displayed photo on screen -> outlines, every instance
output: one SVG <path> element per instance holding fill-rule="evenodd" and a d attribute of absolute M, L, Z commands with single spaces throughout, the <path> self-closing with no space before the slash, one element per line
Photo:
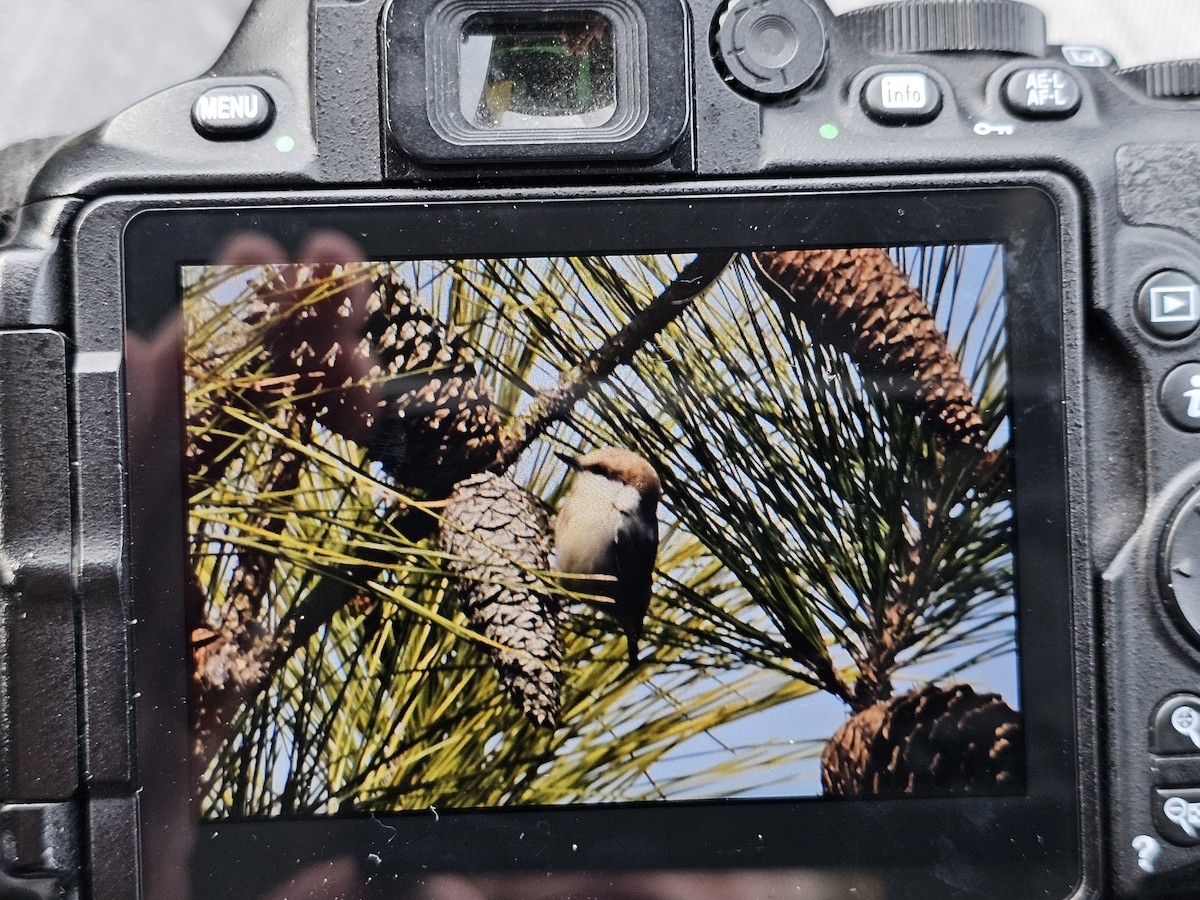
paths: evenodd
<path fill-rule="evenodd" d="M 973 244 L 298 264 L 182 267 L 188 568 L 189 718 L 196 805 L 204 822 L 503 807 L 782 798 L 862 798 L 1024 794 L 1026 785 L 1014 579 L 1004 248 Z"/>

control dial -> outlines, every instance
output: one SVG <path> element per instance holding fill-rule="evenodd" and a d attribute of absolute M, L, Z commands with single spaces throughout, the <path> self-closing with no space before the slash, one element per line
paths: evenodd
<path fill-rule="evenodd" d="M 1046 50 L 1046 26 L 1043 14 L 1032 6 L 1012 0 L 908 0 L 857 10 L 840 17 L 870 48 L 887 53 L 897 53 L 989 51 L 1039 56 Z"/>
<path fill-rule="evenodd" d="M 1122 70 L 1118 74 L 1129 78 L 1139 85 L 1148 96 L 1154 99 L 1187 99 L 1200 97 L 1200 60 L 1181 60 L 1155 63 Z"/>
<path fill-rule="evenodd" d="M 1183 632 L 1194 642 L 1200 643 L 1200 492 L 1195 492 L 1182 504 L 1164 535 L 1160 559 L 1160 582 L 1166 605 Z M 1186 370 L 1186 363 L 1180 370 L 1200 372 L 1200 365 L 1192 364 L 1194 369 Z M 1196 374 L 1192 383 L 1200 383 L 1200 374 Z"/>

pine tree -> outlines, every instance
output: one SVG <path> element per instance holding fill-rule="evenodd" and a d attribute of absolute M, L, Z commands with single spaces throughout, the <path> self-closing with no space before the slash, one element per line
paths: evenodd
<path fill-rule="evenodd" d="M 445 496 L 457 482 L 489 465 L 496 457 L 500 420 L 484 383 L 475 369 L 473 351 L 451 325 L 441 322 L 412 298 L 411 291 L 389 268 L 370 277 L 348 277 L 341 266 L 311 268 L 293 267 L 278 270 L 256 288 L 272 315 L 272 325 L 264 332 L 263 347 L 275 377 L 290 384 L 289 405 L 297 412 L 364 446 L 394 480 L 436 498 Z"/>
<path fill-rule="evenodd" d="M 891 673 L 914 625 L 912 613 L 930 592 L 931 561 L 942 549 L 928 538 L 946 512 L 937 503 L 945 488 L 948 455 L 963 447 L 978 459 L 972 474 L 986 461 L 986 431 L 969 386 L 925 300 L 885 250 L 868 248 L 847 250 L 763 251 L 751 257 L 760 283 L 785 311 L 803 322 L 813 340 L 847 354 L 876 393 L 917 415 L 938 438 L 944 452 L 925 470 L 904 504 L 903 534 L 907 557 L 905 570 L 891 579 L 885 607 L 851 692 L 844 693 L 853 715 L 828 742 L 821 759 L 824 792 L 838 796 L 884 796 L 902 793 L 967 793 L 1017 787 L 1024 782 L 1020 716 L 995 695 L 977 695 L 965 685 L 935 686 L 893 697 Z M 993 479 L 1003 479 L 1003 470 L 992 460 Z"/>

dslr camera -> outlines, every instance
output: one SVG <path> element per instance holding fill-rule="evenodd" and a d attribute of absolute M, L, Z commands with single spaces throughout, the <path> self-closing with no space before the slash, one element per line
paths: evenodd
<path fill-rule="evenodd" d="M 1099 47 L 1048 46 L 1041 13 L 1013 0 L 902 0 L 837 17 L 815 0 L 258 0 L 211 73 L 153 96 L 25 168 L 27 187 L 0 253 L 0 893 L 5 898 L 669 898 L 1198 897 L 1200 874 L 1200 61 L 1121 68 Z"/>

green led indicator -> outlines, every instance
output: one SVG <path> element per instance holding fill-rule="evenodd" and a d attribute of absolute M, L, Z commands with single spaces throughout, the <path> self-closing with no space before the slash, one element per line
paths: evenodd
<path fill-rule="evenodd" d="M 275 141 L 275 146 L 278 151 L 282 153 L 290 153 L 295 147 L 295 140 L 290 136 L 286 135 L 282 135 Z"/>
<path fill-rule="evenodd" d="M 835 124 L 829 123 L 825 123 L 819 129 L 819 133 L 821 137 L 827 140 L 835 140 L 839 135 L 839 129 Z"/>

